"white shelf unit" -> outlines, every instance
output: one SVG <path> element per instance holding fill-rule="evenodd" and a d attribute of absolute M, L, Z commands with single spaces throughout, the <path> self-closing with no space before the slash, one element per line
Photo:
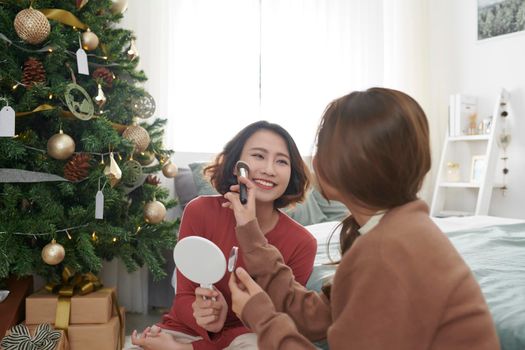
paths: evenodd
<path fill-rule="evenodd" d="M 431 215 L 436 217 L 480 215 L 488 215 L 491 197 L 494 189 L 503 185 L 495 183 L 495 177 L 498 170 L 497 166 L 499 151 L 496 140 L 500 133 L 501 118 L 508 117 L 510 108 L 509 93 L 503 88 L 494 106 L 489 134 L 478 135 L 447 136 L 443 146 L 431 207 Z M 484 156 L 485 165 L 478 182 L 471 181 L 472 161 L 474 156 Z M 459 164 L 460 177 L 458 181 L 451 182 L 447 180 L 447 165 L 451 161 Z"/>

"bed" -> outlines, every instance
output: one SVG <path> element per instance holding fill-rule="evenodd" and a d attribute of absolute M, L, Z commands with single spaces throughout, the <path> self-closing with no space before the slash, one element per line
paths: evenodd
<path fill-rule="evenodd" d="M 465 217 L 435 218 L 436 224 L 445 232 L 471 269 L 480 285 L 488 304 L 495 322 L 501 345 L 503 350 L 525 350 L 525 220 L 519 220 L 486 216 Z M 308 284 L 309 288 L 317 290 L 334 274 L 335 266 L 325 264 L 329 263 L 328 250 L 333 258 L 338 259 L 338 233 L 334 234 L 328 247 L 328 238 L 337 226 L 338 222 L 326 222 L 307 226 L 308 230 L 318 239 L 318 253 L 316 257 L 316 265 Z"/>

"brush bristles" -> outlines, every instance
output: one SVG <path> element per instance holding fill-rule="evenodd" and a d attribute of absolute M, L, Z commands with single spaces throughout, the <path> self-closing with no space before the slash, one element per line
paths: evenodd
<path fill-rule="evenodd" d="M 245 177 L 248 175 L 249 171 L 249 167 L 247 163 L 243 161 L 239 161 L 236 163 L 236 167 L 238 175 L 241 176 Z"/>

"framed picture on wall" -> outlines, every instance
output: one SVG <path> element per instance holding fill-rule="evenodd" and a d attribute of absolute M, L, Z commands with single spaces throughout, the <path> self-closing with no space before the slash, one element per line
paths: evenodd
<path fill-rule="evenodd" d="M 481 155 L 477 156 L 473 156 L 472 159 L 471 172 L 470 181 L 473 183 L 481 183 L 482 179 L 485 169 L 486 165 L 486 161 L 485 156 Z"/>
<path fill-rule="evenodd" d="M 481 40 L 503 35 L 519 32 L 525 30 L 525 0 L 477 0 L 478 31 L 478 40 Z"/>

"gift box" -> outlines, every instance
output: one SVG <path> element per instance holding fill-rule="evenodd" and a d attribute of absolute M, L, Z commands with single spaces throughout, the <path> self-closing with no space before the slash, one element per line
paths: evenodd
<path fill-rule="evenodd" d="M 25 309 L 25 298 L 33 291 L 33 278 L 31 276 L 19 279 L 15 277 L 10 277 L 7 281 L 7 288 L 10 292 L 6 299 L 0 303 L 0 338 L 2 338 L 8 329 L 22 321 L 24 317 Z"/>
<path fill-rule="evenodd" d="M 124 337 L 125 323 L 124 314 L 125 316 L 124 308 L 120 308 L 120 312 L 122 316 L 122 325 L 120 324 L 118 315 L 114 315 L 107 323 L 101 324 L 82 324 L 70 325 L 68 329 L 68 338 L 71 350 L 90 350 L 94 349 L 99 350 L 120 350 L 124 345 L 123 341 Z M 119 336 L 122 341 L 118 347 Z"/>
<path fill-rule="evenodd" d="M 75 295 L 71 297 L 69 325 L 84 324 L 104 324 L 109 322 L 112 317 L 112 294 L 116 290 L 113 288 L 103 288 L 85 295 Z M 55 324 L 58 296 L 50 293 L 44 290 L 32 294 L 26 298 L 26 323 L 31 325 L 45 323 Z"/>
<path fill-rule="evenodd" d="M 77 324 L 68 326 L 67 334 L 68 348 L 63 350 L 90 350 L 94 349 L 99 350 L 120 350 L 124 345 L 123 341 L 125 336 L 124 334 L 125 328 L 125 312 L 124 308 L 120 308 L 120 313 L 122 317 L 122 324 L 120 324 L 118 315 L 115 313 L 108 322 L 100 324 Z M 27 325 L 30 331 L 34 331 L 38 325 Z M 122 342 L 119 345 L 119 336 Z"/>
<path fill-rule="evenodd" d="M 68 339 L 65 334 L 66 333 L 62 330 L 54 330 L 51 325 L 46 325 L 49 327 L 48 330 L 52 330 L 54 332 L 58 332 L 60 333 L 60 337 L 54 349 L 55 350 L 70 350 Z M 23 326 L 27 327 L 28 330 L 31 337 L 34 337 L 37 329 L 39 325 L 28 325 L 23 324 L 18 327 Z M 8 337 L 13 329 L 11 329 L 6 332 L 5 336 Z M 20 347 L 24 347 L 24 345 L 20 343 L 20 346 L 16 346 L 17 348 Z M 40 340 L 41 339 L 46 337 L 39 336 Z M 20 339 L 20 335 L 18 335 L 17 338 Z M 4 349 L 1 346 L 0 349 Z"/>

